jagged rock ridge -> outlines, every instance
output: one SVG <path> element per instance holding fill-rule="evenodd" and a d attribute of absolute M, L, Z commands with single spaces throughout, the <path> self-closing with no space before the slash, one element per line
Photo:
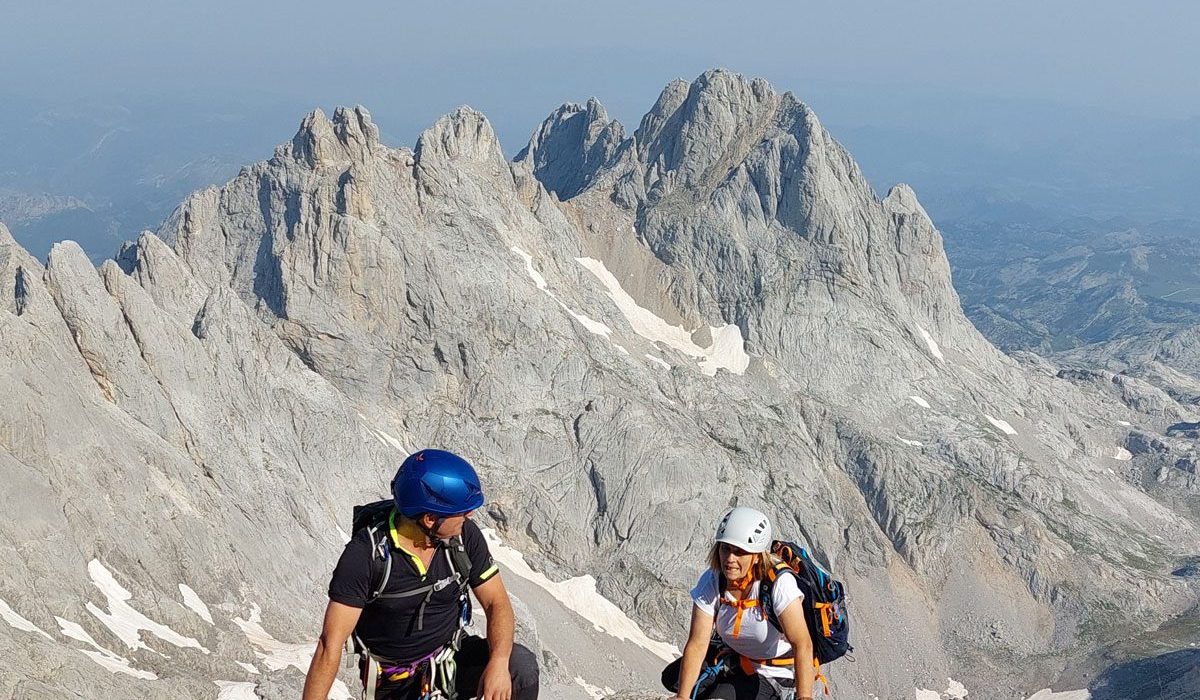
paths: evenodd
<path fill-rule="evenodd" d="M 909 188 L 897 185 L 882 201 L 807 106 L 760 81 L 718 71 L 670 84 L 631 137 L 596 103 L 554 111 L 513 164 L 506 161 L 486 118 L 464 107 L 437 121 L 410 149 L 386 147 L 363 108 L 309 115 L 292 141 L 224 186 L 193 194 L 164 225 L 94 272 L 70 245 L 55 250 L 45 268 L 1 240 L 3 350 L 14 398 L 2 416 L 42 440 L 0 443 L 3 466 L 27 504 L 6 535 L 19 544 L 43 512 L 64 514 L 40 530 L 72 541 L 72 555 L 49 563 L 14 546 L 1 597 L 9 601 L 23 580 L 65 582 L 26 617 L 47 627 L 53 610 L 78 608 L 87 559 L 99 553 L 167 591 L 182 577 L 212 604 L 247 616 L 253 602 L 293 639 L 309 634 L 347 507 L 377 493 L 402 450 L 421 445 L 453 446 L 480 464 L 491 498 L 485 520 L 551 575 L 593 574 L 601 590 L 660 639 L 678 640 L 712 520 L 733 501 L 766 507 L 782 531 L 808 541 L 851 585 L 863 657 L 852 671 L 831 673 L 839 697 L 902 696 L 947 674 L 1006 698 L 1046 685 L 1064 664 L 1132 624 L 1151 626 L 1196 604 L 1196 584 L 1172 575 L 1176 559 L 1200 551 L 1196 515 L 1142 486 L 1121 453 L 1134 431 L 1162 433 L 1161 417 L 1113 399 L 1106 387 L 1038 362 L 1016 362 L 993 349 L 962 316 L 938 233 Z M 160 611 L 214 650 L 228 637 L 185 620 L 179 604 Z M 5 651 L 3 668 L 18 669 L 53 651 Z M 279 559 L 313 564 L 279 588 Z M 133 542 L 110 534 L 129 521 L 154 534 Z M 104 493 L 104 507 L 71 508 L 77 493 Z M 94 432 L 69 437 L 67 425 L 89 425 Z"/>

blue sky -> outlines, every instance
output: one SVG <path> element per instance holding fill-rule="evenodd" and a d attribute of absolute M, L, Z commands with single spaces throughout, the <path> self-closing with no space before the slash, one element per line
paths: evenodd
<path fill-rule="evenodd" d="M 430 118 L 463 101 L 500 114 L 544 114 L 562 100 L 598 95 L 623 120 L 635 119 L 671 77 L 691 77 L 719 65 L 762 77 L 803 97 L 808 84 L 935 88 L 997 97 L 1056 101 L 1154 117 L 1186 117 L 1200 114 L 1200 43 L 1194 37 L 1200 22 L 1200 3 L 1055 0 L 987 2 L 940 0 L 729 3 L 702 0 L 646 2 L 416 2 L 364 0 L 355 3 L 138 0 L 108 2 L 5 0 L 0 9 L 0 92 L 52 99 L 119 92 L 207 98 L 246 95 L 269 96 L 319 103 L 409 104 L 412 110 Z"/>

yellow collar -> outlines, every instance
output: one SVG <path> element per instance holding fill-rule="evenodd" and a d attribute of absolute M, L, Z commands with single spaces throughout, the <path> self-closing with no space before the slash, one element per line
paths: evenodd
<path fill-rule="evenodd" d="M 413 543 L 428 539 L 426 534 L 417 524 L 410 520 L 402 518 L 398 527 L 396 521 L 397 511 L 393 510 L 389 517 L 389 531 L 394 545 L 398 548 L 407 550 L 403 543 Z"/>
<path fill-rule="evenodd" d="M 423 578 L 427 573 L 426 567 L 420 557 L 404 546 L 403 542 L 414 542 L 427 537 L 414 522 L 403 518 L 398 529 L 396 522 L 397 511 L 393 509 L 389 517 L 389 534 L 395 547 L 410 557 L 416 566 L 420 574 Z"/>

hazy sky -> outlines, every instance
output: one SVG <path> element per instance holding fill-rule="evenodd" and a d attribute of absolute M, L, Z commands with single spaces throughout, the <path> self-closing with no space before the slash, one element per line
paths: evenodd
<path fill-rule="evenodd" d="M 947 89 L 993 97 L 1047 100 L 1148 116 L 1187 117 L 1200 114 L 1200 3 L 1190 0 L 1133 3 L 1104 0 L 907 0 L 848 0 L 739 3 L 697 0 L 586 2 L 483 2 L 327 1 L 133 0 L 85 2 L 81 0 L 0 0 L 0 93 L 55 101 L 75 96 L 106 96 L 116 92 L 208 99 L 261 96 L 314 105 L 361 103 L 406 111 L 406 119 L 425 124 L 458 103 L 470 103 L 501 122 L 528 120 L 528 130 L 557 103 L 598 95 L 617 117 L 634 122 L 670 77 L 693 78 L 706 68 L 721 66 L 763 77 L 804 97 L 807 84 Z"/>
<path fill-rule="evenodd" d="M 421 131 L 459 104 L 469 104 L 486 114 L 510 157 L 523 146 L 542 119 L 562 102 L 598 97 L 631 132 L 667 82 L 720 66 L 767 80 L 811 105 L 836 138 L 848 147 L 880 194 L 897 182 L 911 183 L 939 222 L 982 217 L 1054 220 L 1068 216 L 1200 219 L 1195 187 L 1200 180 L 1200 1 L 1116 2 L 1109 0 L 837 0 L 736 3 L 729 0 L 493 1 L 172 0 L 0 0 L 0 217 L 6 190 L 81 198 L 91 209 L 13 224 L 35 246 L 65 237 L 100 236 L 89 251 L 107 256 L 118 241 L 156 224 L 190 190 L 229 179 L 242 165 L 269 157 L 314 106 L 367 105 L 388 145 L 414 145 Z"/>

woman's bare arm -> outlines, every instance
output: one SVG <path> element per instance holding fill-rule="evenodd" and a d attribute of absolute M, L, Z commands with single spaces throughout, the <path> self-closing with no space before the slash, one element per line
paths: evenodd
<path fill-rule="evenodd" d="M 712 614 L 693 605 L 689 636 L 684 649 L 679 674 L 679 688 L 675 697 L 685 700 L 689 699 L 693 688 L 699 677 L 705 656 L 707 652 L 713 629 L 714 619 Z"/>
<path fill-rule="evenodd" d="M 797 600 L 785 608 L 778 616 L 782 630 L 793 650 L 796 693 L 796 700 L 810 700 L 814 697 L 815 671 L 813 664 L 813 649 L 812 642 L 804 615 L 802 600 Z"/>

